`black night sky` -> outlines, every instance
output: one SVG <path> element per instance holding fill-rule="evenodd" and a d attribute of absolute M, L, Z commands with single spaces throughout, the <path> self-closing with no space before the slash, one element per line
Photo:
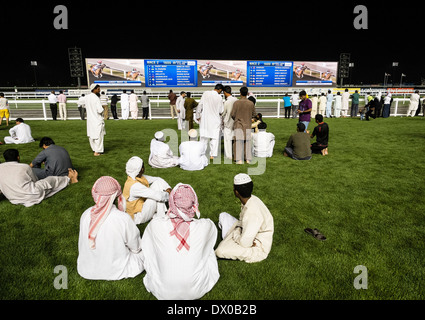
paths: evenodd
<path fill-rule="evenodd" d="M 76 86 L 77 80 L 70 77 L 68 47 L 80 47 L 84 57 L 119 58 L 198 59 L 338 61 L 341 53 L 351 53 L 351 61 L 355 64 L 350 77 L 343 83 L 360 84 L 382 83 L 385 71 L 393 76 L 388 79 L 398 85 L 401 73 L 407 74 L 402 83 L 419 85 L 425 76 L 423 32 L 425 28 L 425 14 L 418 2 L 408 1 L 394 3 L 383 1 L 289 1 L 258 1 L 179 1 L 165 2 L 151 1 L 77 2 L 73 1 L 7 2 L 2 3 L 0 23 L 2 34 L 0 45 L 0 87 L 33 86 L 35 82 L 34 71 L 29 62 L 35 60 L 39 63 L 36 72 L 38 86 Z M 56 5 L 65 5 L 68 10 L 68 30 L 55 30 L 53 23 L 56 16 L 53 12 Z M 353 23 L 355 18 L 354 9 L 357 5 L 364 5 L 368 10 L 368 30 L 355 30 Z M 392 61 L 400 62 L 398 68 L 392 68 Z M 87 85 L 84 77 L 81 85 Z"/>

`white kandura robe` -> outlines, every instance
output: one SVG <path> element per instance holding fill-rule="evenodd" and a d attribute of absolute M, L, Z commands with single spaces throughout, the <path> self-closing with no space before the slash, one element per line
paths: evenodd
<path fill-rule="evenodd" d="M 260 129 L 258 133 L 256 133 L 252 134 L 253 148 L 253 155 L 256 157 L 264 158 L 271 157 L 273 156 L 273 152 L 275 144 L 275 137 L 272 133 L 264 131 L 265 130 Z"/>
<path fill-rule="evenodd" d="M 222 97 L 214 90 L 204 92 L 199 103 L 197 107 L 196 114 L 196 118 L 200 118 L 199 124 L 200 126 L 200 138 L 208 138 L 218 140 L 220 136 L 221 122 L 221 115 L 224 110 L 224 105 Z"/>
<path fill-rule="evenodd" d="M 258 262 L 266 259 L 271 249 L 272 245 L 274 229 L 274 221 L 270 212 L 263 202 L 257 197 L 253 195 L 242 208 L 239 219 L 230 229 L 222 242 L 218 246 L 215 252 L 217 257 L 226 259 L 241 260 L 250 263 Z M 221 217 L 229 214 L 220 214 L 220 222 L 222 226 Z"/>
<path fill-rule="evenodd" d="M 87 135 L 89 138 L 90 144 L 93 151 L 99 153 L 104 153 L 104 149 L 103 142 L 105 133 L 106 134 L 103 114 L 104 110 L 101 104 L 100 98 L 96 94 L 92 93 L 86 96 L 87 126 Z"/>
<path fill-rule="evenodd" d="M 419 104 L 420 97 L 419 94 L 415 93 L 413 93 L 410 98 L 408 112 L 407 111 L 407 116 L 409 116 L 409 115 L 413 117 L 415 114 L 418 108 Z"/>
<path fill-rule="evenodd" d="M 194 171 L 203 170 L 209 163 L 208 158 L 207 160 L 206 153 L 207 147 L 204 143 L 197 141 L 187 141 L 182 143 L 179 147 L 180 156 L 179 163 L 181 169 L 189 171 Z"/>
<path fill-rule="evenodd" d="M 340 95 L 336 95 L 335 97 L 334 112 L 334 116 L 337 118 L 339 118 L 341 114 L 342 100 L 342 96 Z"/>
<path fill-rule="evenodd" d="M 0 164 L 0 190 L 11 203 L 17 205 L 23 205 L 26 207 L 30 207 L 41 202 L 44 199 L 52 196 L 69 185 L 70 178 L 66 176 L 50 176 L 44 179 L 39 180 L 29 165 L 16 162 L 8 162 Z"/>
<path fill-rule="evenodd" d="M 129 95 L 125 93 L 126 94 L 122 93 L 120 97 L 121 106 L 122 118 L 123 120 L 127 120 L 129 117 Z"/>
<path fill-rule="evenodd" d="M 210 291 L 219 279 L 219 273 L 217 261 L 214 251 L 214 247 L 217 236 L 217 229 L 214 224 L 210 219 L 193 219 L 190 225 L 190 235 L 188 239 L 190 250 L 188 251 L 183 247 L 179 253 L 176 249 L 179 244 L 179 240 L 174 236 L 170 236 L 170 233 L 173 229 L 173 224 L 168 216 L 155 218 L 149 223 L 144 232 L 142 240 L 142 250 L 145 258 L 144 263 L 146 274 L 143 280 L 146 289 L 154 295 L 158 300 L 192 300 L 200 298 Z"/>
<path fill-rule="evenodd" d="M 30 126 L 25 123 L 21 123 L 17 125 L 16 125 L 9 130 L 9 134 L 12 136 L 5 137 L 4 140 L 6 144 L 19 144 L 30 143 L 35 141 L 32 136 L 31 130 Z"/>
<path fill-rule="evenodd" d="M 141 250 L 141 240 L 140 231 L 130 216 L 126 213 L 119 210 L 113 205 L 108 216 L 100 228 L 96 238 L 96 248 L 92 250 L 89 243 L 88 236 L 91 217 L 91 208 L 87 209 L 82 215 L 80 221 L 80 229 L 78 246 L 79 252 L 77 263 L 77 270 L 80 276 L 86 279 L 97 280 L 118 280 L 126 278 L 132 278 L 138 275 L 144 271 L 143 262 L 143 253 Z"/>
<path fill-rule="evenodd" d="M 157 139 L 152 139 L 150 147 L 149 165 L 155 168 L 168 168 L 177 166 L 179 163 L 179 157 L 174 156 L 172 151 L 170 147 L 165 143 L 161 141 L 155 140 Z"/>
<path fill-rule="evenodd" d="M 176 101 L 176 109 L 179 111 L 177 115 L 178 129 L 179 130 L 185 129 L 186 127 L 185 119 L 186 115 L 186 111 L 184 106 L 185 100 L 185 98 L 181 96 L 179 96 Z"/>

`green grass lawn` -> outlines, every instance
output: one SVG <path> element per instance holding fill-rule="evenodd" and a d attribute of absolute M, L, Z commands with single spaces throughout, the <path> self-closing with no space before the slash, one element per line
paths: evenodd
<path fill-rule="evenodd" d="M 425 250 L 424 183 L 425 161 L 425 118 L 380 118 L 368 122 L 357 119 L 329 119 L 330 133 L 329 156 L 314 155 L 312 161 L 296 161 L 283 157 L 282 152 L 290 134 L 295 131 L 296 120 L 267 119 L 268 130 L 276 135 L 276 144 L 273 157 L 267 160 L 265 174 L 253 176 L 254 194 L 261 198 L 274 216 L 275 228 L 273 247 L 268 258 L 260 263 L 250 264 L 238 261 L 219 260 L 220 279 L 216 285 L 203 299 L 254 299 L 425 299 Z M 150 141 L 155 131 L 169 128 L 177 130 L 177 122 L 170 120 L 130 121 L 110 121 L 106 122 L 105 155 L 98 158 L 93 157 L 86 134 L 86 123 L 82 121 L 29 121 L 36 143 L 18 146 L 21 156 L 21 162 L 28 163 L 39 153 L 38 142 L 43 136 L 50 136 L 59 145 L 66 147 L 80 176 L 80 181 L 32 208 L 12 205 L 0 195 L 0 299 L 155 299 L 143 286 L 144 273 L 134 278 L 114 282 L 85 280 L 79 276 L 76 269 L 80 215 L 93 204 L 90 188 L 100 176 L 109 175 L 115 178 L 123 185 L 126 178 L 125 165 L 128 159 L 135 155 L 142 157 L 147 164 Z M 238 217 L 241 208 L 232 191 L 233 176 L 241 172 L 246 173 L 257 165 L 211 164 L 201 172 L 185 172 L 179 168 L 157 169 L 146 166 L 146 174 L 163 177 L 172 187 L 180 182 L 192 185 L 199 196 L 201 217 L 209 218 L 217 224 L 219 212 L 226 211 Z M 56 275 L 53 270 L 59 264 L 68 268 L 68 290 L 56 290 L 53 285 Z M 366 266 L 368 271 L 368 290 L 356 290 L 353 285 L 356 275 L 353 271 L 357 265 Z M 323 243 L 304 233 L 306 227 L 317 228 L 329 239 Z M 8 132 L 4 124 L 0 129 L 1 140 Z M 0 154 L 9 147 L 2 145 Z M 147 225 L 140 225 L 141 233 Z"/>

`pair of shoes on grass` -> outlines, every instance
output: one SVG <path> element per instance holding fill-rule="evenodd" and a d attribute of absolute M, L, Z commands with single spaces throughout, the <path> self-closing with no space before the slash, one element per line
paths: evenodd
<path fill-rule="evenodd" d="M 327 238 L 317 229 L 315 229 L 307 228 L 303 230 L 308 234 L 312 235 L 315 239 L 322 241 L 325 241 Z"/>

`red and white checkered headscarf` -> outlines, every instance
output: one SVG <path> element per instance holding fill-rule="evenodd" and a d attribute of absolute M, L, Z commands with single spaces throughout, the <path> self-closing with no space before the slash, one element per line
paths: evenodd
<path fill-rule="evenodd" d="M 95 183 L 92 189 L 92 195 L 94 200 L 96 204 L 91 211 L 91 219 L 89 229 L 89 235 L 88 233 L 90 247 L 92 250 L 96 248 L 95 240 L 98 232 L 101 226 L 108 216 L 111 210 L 113 204 L 116 198 L 118 198 L 118 208 L 120 211 L 124 211 L 124 204 L 121 187 L 117 180 L 109 176 L 105 176 L 98 179 Z"/>
<path fill-rule="evenodd" d="M 173 225 L 173 229 L 170 233 L 170 236 L 176 236 L 180 242 L 176 250 L 179 251 L 184 247 L 189 251 L 190 247 L 187 241 L 190 234 L 190 223 L 196 215 L 199 219 L 200 213 L 198 209 L 199 205 L 196 193 L 190 185 L 183 184 L 179 183 L 171 192 L 169 198 L 169 209 L 167 213 L 171 220 Z"/>

